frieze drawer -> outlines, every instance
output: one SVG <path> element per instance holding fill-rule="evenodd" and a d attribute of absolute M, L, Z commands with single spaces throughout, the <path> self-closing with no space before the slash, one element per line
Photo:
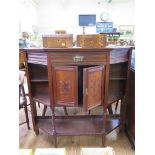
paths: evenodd
<path fill-rule="evenodd" d="M 104 64 L 102 63 L 106 62 L 106 54 L 104 53 L 99 53 L 91 54 L 82 53 L 66 54 L 67 53 L 63 54 L 64 53 L 55 54 L 51 53 L 53 54 L 49 54 L 50 59 L 52 62 L 53 63 L 61 63 L 76 64 L 80 65 L 81 63 L 81 65 L 86 64 Z"/>

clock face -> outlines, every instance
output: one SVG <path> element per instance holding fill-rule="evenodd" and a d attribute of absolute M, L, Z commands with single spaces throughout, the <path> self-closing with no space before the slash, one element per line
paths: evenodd
<path fill-rule="evenodd" d="M 100 17 L 102 21 L 107 21 L 109 18 L 109 14 L 107 12 L 103 12 Z"/>

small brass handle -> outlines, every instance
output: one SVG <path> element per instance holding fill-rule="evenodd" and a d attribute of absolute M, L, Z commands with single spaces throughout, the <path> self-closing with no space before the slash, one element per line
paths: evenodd
<path fill-rule="evenodd" d="M 85 56 L 74 56 L 73 58 L 74 62 L 82 62 L 84 57 Z"/>

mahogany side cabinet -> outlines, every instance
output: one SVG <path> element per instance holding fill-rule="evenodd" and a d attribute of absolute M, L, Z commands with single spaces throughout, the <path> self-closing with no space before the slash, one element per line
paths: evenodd
<path fill-rule="evenodd" d="M 74 136 L 91 135 L 101 135 L 103 146 L 105 142 L 106 135 L 118 127 L 123 127 L 125 120 L 125 111 L 127 88 L 131 55 L 131 48 L 128 47 L 124 48 L 63 48 L 21 49 L 25 54 L 26 66 L 26 70 L 29 94 L 32 117 L 34 131 L 38 136 L 39 128 L 53 137 L 55 147 L 57 147 L 57 136 Z M 85 115 L 69 115 L 65 114 L 62 116 L 57 116 L 55 113 L 55 107 L 73 107 L 82 107 Z M 42 116 L 38 115 L 36 105 L 38 101 L 51 109 L 51 116 Z M 118 100 L 122 100 L 120 114 L 109 113 L 107 109 L 110 105 Z M 93 115 L 89 112 L 96 107 L 100 107 L 103 113 L 99 115 Z"/>

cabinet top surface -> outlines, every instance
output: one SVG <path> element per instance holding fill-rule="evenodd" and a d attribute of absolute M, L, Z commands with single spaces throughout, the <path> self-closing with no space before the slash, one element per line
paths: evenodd
<path fill-rule="evenodd" d="M 120 51 L 124 50 L 128 50 L 132 47 L 115 47 L 99 48 L 86 48 L 74 47 L 72 48 L 26 48 L 20 49 L 21 51 L 28 52 L 106 52 L 116 50 L 122 50 Z"/>

